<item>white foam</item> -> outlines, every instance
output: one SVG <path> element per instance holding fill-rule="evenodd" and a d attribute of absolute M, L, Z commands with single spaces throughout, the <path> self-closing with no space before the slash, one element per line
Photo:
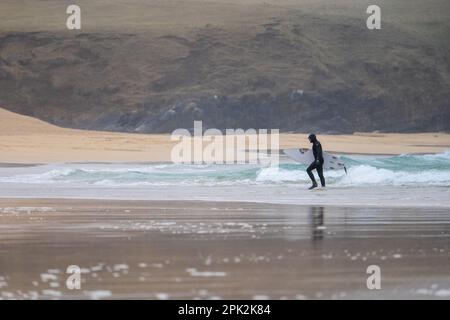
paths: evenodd
<path fill-rule="evenodd" d="M 167 300 L 169 299 L 169 295 L 165 293 L 156 293 L 155 295 L 157 299 L 162 300 Z"/>
<path fill-rule="evenodd" d="M 116 271 L 122 271 L 130 269 L 128 268 L 130 267 L 126 264 L 116 264 L 118 265 L 114 265 L 113 269 Z"/>
<path fill-rule="evenodd" d="M 197 271 L 197 269 L 193 268 L 189 268 L 185 270 L 193 277 L 224 277 L 226 276 L 226 272 L 224 272 L 218 271 L 220 272 L 214 271 Z"/>
<path fill-rule="evenodd" d="M 96 290 L 94 291 L 84 291 L 84 294 L 88 296 L 89 296 L 90 299 L 94 300 L 98 300 L 106 298 L 111 297 L 112 294 L 111 291 L 107 290 Z"/>
<path fill-rule="evenodd" d="M 44 273 L 40 275 L 41 279 L 42 282 L 55 281 L 59 280 L 57 276 L 53 274 L 48 274 Z"/>
<path fill-rule="evenodd" d="M 380 169 L 366 165 L 361 165 L 349 169 L 348 175 L 343 176 L 339 183 L 339 184 L 348 186 L 357 185 L 415 185 L 419 184 L 430 185 L 450 185 L 450 171 L 431 170 L 420 172 L 413 172 L 399 171 L 395 172 L 387 169 Z"/>
<path fill-rule="evenodd" d="M 43 295 L 57 297 L 61 297 L 62 295 L 62 293 L 61 292 L 56 290 L 46 289 L 41 291 Z"/>
<path fill-rule="evenodd" d="M 442 298 L 446 298 L 450 297 L 450 289 L 440 289 L 435 292 L 435 296 Z"/>
<path fill-rule="evenodd" d="M 261 169 L 257 176 L 256 181 L 261 182 L 295 182 L 306 181 L 309 179 L 306 173 L 302 170 L 295 171 L 289 170 L 284 169 L 276 167 L 269 167 Z"/>
<path fill-rule="evenodd" d="M 348 169 L 348 175 L 343 170 L 329 171 L 324 174 L 330 185 L 343 186 L 356 186 L 379 185 L 391 185 L 395 186 L 408 185 L 418 185 L 416 184 L 426 185 L 445 186 L 450 185 L 450 171 L 434 170 L 429 170 L 420 172 L 394 171 L 386 169 L 378 168 L 368 165 L 359 165 Z M 277 168 L 264 168 L 258 174 L 256 181 L 261 182 L 284 183 L 288 182 L 309 183 L 309 178 L 305 172 L 300 170 L 295 171 Z"/>

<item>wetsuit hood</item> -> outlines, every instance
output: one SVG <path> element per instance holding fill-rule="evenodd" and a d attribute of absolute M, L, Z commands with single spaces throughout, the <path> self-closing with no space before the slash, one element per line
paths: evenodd
<path fill-rule="evenodd" d="M 308 138 L 311 143 L 313 143 L 317 141 L 317 139 L 315 134 L 311 133 L 312 134 L 309 134 Z"/>

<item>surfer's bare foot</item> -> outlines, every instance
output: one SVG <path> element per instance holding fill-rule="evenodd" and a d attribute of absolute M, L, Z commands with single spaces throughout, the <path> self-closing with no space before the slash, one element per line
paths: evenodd
<path fill-rule="evenodd" d="M 317 183 L 315 183 L 307 190 L 311 190 L 318 187 Z"/>

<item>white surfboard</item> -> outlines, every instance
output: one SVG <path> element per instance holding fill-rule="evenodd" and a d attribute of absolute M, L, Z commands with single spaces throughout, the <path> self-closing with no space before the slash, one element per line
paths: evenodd
<path fill-rule="evenodd" d="M 286 149 L 282 151 L 289 157 L 294 160 L 307 166 L 309 166 L 315 159 L 312 150 L 302 149 Z M 332 170 L 343 169 L 347 172 L 344 162 L 338 157 L 327 152 L 323 152 L 324 163 L 323 168 L 328 170 Z"/>

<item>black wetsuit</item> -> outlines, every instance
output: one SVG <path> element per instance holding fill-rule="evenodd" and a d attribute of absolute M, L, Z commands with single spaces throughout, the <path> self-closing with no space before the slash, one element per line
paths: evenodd
<path fill-rule="evenodd" d="M 315 186 L 317 184 L 314 176 L 312 172 L 312 170 L 316 169 L 320 179 L 322 187 L 325 187 L 325 179 L 323 175 L 323 166 L 324 160 L 323 158 L 322 147 L 319 141 L 315 140 L 314 142 L 313 140 L 313 148 L 312 148 L 315 160 L 313 163 L 311 163 L 307 169 L 307 173 Z"/>

